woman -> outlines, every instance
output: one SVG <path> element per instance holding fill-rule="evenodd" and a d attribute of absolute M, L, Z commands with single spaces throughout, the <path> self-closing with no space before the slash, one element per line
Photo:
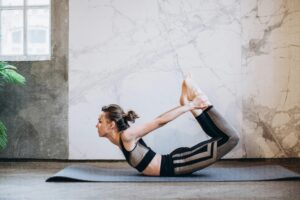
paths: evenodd
<path fill-rule="evenodd" d="M 188 75 L 182 84 L 182 93 L 180 99 L 180 105 L 144 124 L 130 127 L 128 122 L 134 123 L 138 116 L 135 112 L 131 110 L 125 113 L 121 107 L 115 104 L 103 107 L 96 126 L 99 136 L 108 138 L 111 142 L 119 147 L 122 151 L 128 163 L 144 175 L 153 176 L 174 176 L 190 174 L 214 163 L 230 151 L 237 145 L 239 138 L 236 132 L 217 111 L 202 92 Z M 188 111 L 190 110 L 202 128 L 211 139 L 199 143 L 191 147 L 181 147 L 174 150 L 169 154 L 163 155 L 156 153 L 149 147 L 143 141 L 142 137 L 154 130 L 163 126 Z"/>

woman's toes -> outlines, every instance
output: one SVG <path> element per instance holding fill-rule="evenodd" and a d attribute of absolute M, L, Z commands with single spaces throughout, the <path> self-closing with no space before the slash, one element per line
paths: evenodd
<path fill-rule="evenodd" d="M 201 91 L 196 82 L 192 79 L 190 78 L 192 77 L 187 76 L 187 78 L 185 80 L 187 87 L 192 89 L 193 90 L 200 92 L 201 92 Z"/>

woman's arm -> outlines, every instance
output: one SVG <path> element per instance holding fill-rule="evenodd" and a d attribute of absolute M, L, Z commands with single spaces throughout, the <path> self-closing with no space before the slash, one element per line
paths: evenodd
<path fill-rule="evenodd" d="M 160 115 L 151 121 L 144 124 L 128 128 L 126 131 L 126 135 L 132 139 L 136 139 L 140 138 L 144 136 L 150 132 L 154 130 L 163 126 L 169 122 L 175 119 L 184 113 L 188 111 L 190 111 L 196 108 L 193 103 L 188 104 L 183 106 L 178 106 Z"/>

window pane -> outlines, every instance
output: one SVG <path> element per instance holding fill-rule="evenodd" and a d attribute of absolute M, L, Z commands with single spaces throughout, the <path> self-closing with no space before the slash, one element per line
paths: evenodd
<path fill-rule="evenodd" d="M 49 54 L 49 43 L 50 45 L 49 39 L 50 41 L 49 34 L 49 9 L 29 9 L 28 11 L 28 15 L 27 44 L 27 51 L 29 55 L 40 55 Z"/>
<path fill-rule="evenodd" d="M 22 6 L 24 1 L 22 0 L 1 0 L 1 5 L 4 6 Z"/>
<path fill-rule="evenodd" d="M 27 5 L 49 5 L 50 1 L 48 0 L 28 0 L 27 3 Z"/>
<path fill-rule="evenodd" d="M 21 10 L 3 10 L 1 13 L 0 17 L 1 21 L 1 54 L 4 55 L 18 55 L 23 54 L 23 11 Z"/>

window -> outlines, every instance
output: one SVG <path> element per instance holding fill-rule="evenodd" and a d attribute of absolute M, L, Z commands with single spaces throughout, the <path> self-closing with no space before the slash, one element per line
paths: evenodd
<path fill-rule="evenodd" d="M 12 61 L 25 60 L 49 60 L 51 55 L 50 32 L 50 0 L 0 0 L 0 60 Z"/>

